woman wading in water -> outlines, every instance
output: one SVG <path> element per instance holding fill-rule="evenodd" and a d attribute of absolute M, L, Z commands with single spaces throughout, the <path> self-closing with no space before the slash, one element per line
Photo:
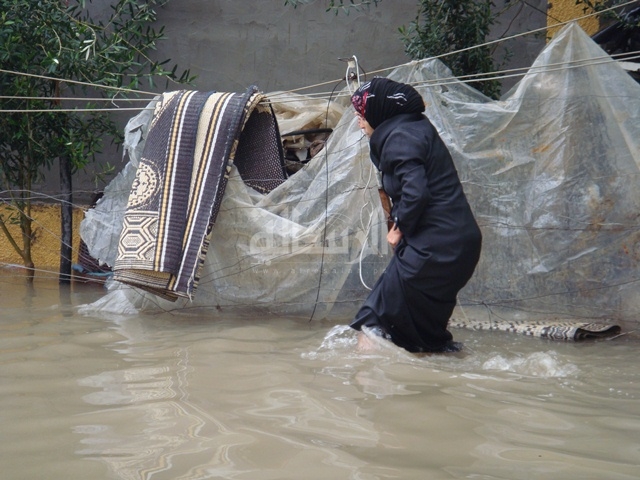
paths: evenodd
<path fill-rule="evenodd" d="M 393 227 L 389 230 L 387 239 L 394 251 L 391 261 L 375 285 L 350 326 L 358 331 L 365 327 L 371 332 L 411 352 L 451 352 L 460 350 L 461 345 L 453 341 L 447 326 L 456 303 L 457 295 L 471 277 L 478 262 L 481 248 L 481 233 L 464 193 L 450 153 L 434 127 L 424 114 L 424 100 L 412 86 L 377 77 L 358 88 L 351 98 L 361 128 L 369 138 L 371 161 L 381 171 L 384 190 L 391 198 Z M 359 347 L 367 349 L 368 337 L 359 333 Z"/>

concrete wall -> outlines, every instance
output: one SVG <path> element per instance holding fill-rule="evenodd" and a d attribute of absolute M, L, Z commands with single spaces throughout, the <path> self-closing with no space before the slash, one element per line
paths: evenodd
<path fill-rule="evenodd" d="M 284 0 L 241 1 L 237 0 L 183 0 L 170 2 L 159 11 L 159 24 L 166 25 L 167 41 L 162 42 L 158 50 L 158 58 L 170 58 L 199 76 L 197 88 L 230 91 L 242 90 L 254 83 L 263 91 L 290 90 L 326 82 L 334 82 L 343 76 L 346 65 L 337 58 L 356 55 L 365 71 L 372 72 L 409 62 L 397 28 L 414 20 L 417 12 L 417 0 L 385 0 L 380 5 L 361 12 L 353 11 L 348 15 L 326 12 L 327 1 L 319 0 L 295 9 L 283 6 Z M 490 39 L 507 36 L 545 26 L 547 2 L 543 0 L 531 0 L 517 5 L 511 0 L 496 0 L 495 11 L 503 13 L 494 28 Z M 544 35 L 525 37 L 508 45 L 513 53 L 509 65 L 528 66 L 544 45 Z M 334 87 L 332 83 L 314 90 L 326 91 Z"/>
<path fill-rule="evenodd" d="M 352 12 L 348 15 L 327 13 L 324 1 L 317 1 L 297 8 L 285 7 L 283 0 L 240 1 L 236 0 L 183 0 L 170 2 L 159 11 L 159 23 L 166 25 L 166 33 L 169 39 L 161 44 L 158 53 L 159 58 L 170 58 L 199 76 L 197 87 L 202 90 L 241 91 L 254 84 L 264 91 L 288 90 L 342 78 L 346 65 L 337 59 L 355 54 L 368 72 L 408 62 L 396 28 L 414 18 L 416 9 L 416 0 L 396 0 L 364 12 Z"/>

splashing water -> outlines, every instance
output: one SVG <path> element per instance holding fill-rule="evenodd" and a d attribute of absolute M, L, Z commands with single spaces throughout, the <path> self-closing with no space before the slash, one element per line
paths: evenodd
<path fill-rule="evenodd" d="M 545 378 L 561 378 L 577 374 L 579 370 L 578 367 L 570 363 L 564 363 L 559 360 L 557 352 L 551 351 L 545 352 L 536 352 L 523 356 L 516 356 L 508 358 L 500 354 L 492 356 L 482 364 L 482 370 L 494 370 L 517 373 L 522 375 Z"/>

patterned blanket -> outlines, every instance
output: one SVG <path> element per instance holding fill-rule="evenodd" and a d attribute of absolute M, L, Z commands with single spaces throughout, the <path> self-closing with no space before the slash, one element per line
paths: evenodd
<path fill-rule="evenodd" d="M 450 328 L 464 328 L 473 330 L 502 331 L 557 340 L 578 340 L 611 337 L 619 334 L 621 330 L 620 326 L 610 324 L 583 322 L 571 320 L 557 320 L 524 322 L 516 321 L 496 321 L 452 318 L 449 324 Z"/>
<path fill-rule="evenodd" d="M 190 91 L 176 91 L 163 94 L 157 103 L 147 136 L 142 156 L 128 201 L 114 271 L 114 279 L 141 288 L 171 300 L 181 297 L 192 297 L 197 287 L 201 269 L 232 165 L 236 166 L 246 184 L 262 192 L 268 192 L 285 180 L 284 159 L 277 123 L 272 108 L 254 86 L 244 94 Z"/>

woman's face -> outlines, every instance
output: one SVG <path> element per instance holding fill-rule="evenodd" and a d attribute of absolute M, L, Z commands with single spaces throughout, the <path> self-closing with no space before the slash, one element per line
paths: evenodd
<path fill-rule="evenodd" d="M 358 125 L 359 127 L 367 137 L 371 137 L 372 134 L 374 130 L 365 118 L 360 115 L 361 114 L 356 113 L 356 114 L 358 121 Z"/>

